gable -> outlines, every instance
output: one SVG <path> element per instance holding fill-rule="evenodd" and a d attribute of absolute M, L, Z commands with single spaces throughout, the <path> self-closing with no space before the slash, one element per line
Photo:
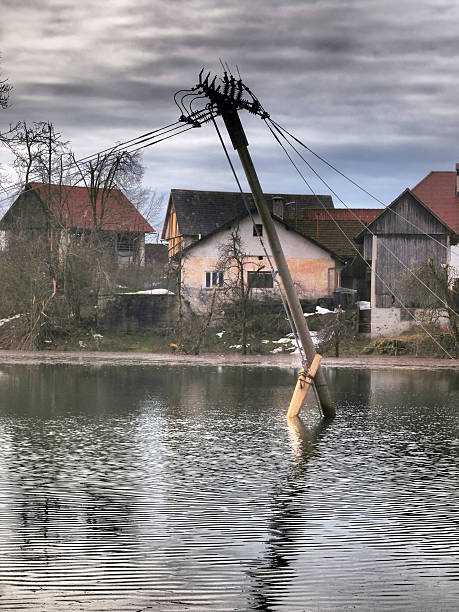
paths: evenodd
<path fill-rule="evenodd" d="M 241 220 L 194 243 L 182 251 L 190 257 L 218 257 L 219 247 L 229 239 L 232 230 L 239 226 L 239 231 L 244 251 L 250 256 L 264 256 L 263 248 L 258 237 L 253 235 L 253 227 L 251 219 L 247 216 Z M 286 259 L 329 259 L 332 263 L 337 257 L 325 248 L 278 221 L 274 220 L 276 228 Z M 266 235 L 263 235 L 263 242 L 270 255 L 271 251 Z M 255 223 L 262 223 L 256 214 L 254 218 Z"/>
<path fill-rule="evenodd" d="M 402 235 L 433 234 L 437 235 L 453 233 L 451 229 L 447 226 L 433 213 L 415 196 L 407 189 L 370 223 L 367 230 L 363 230 L 358 236 L 358 239 L 367 233 L 382 234 L 404 234 Z"/>
<path fill-rule="evenodd" d="M 26 230 L 41 229 L 46 226 L 46 210 L 36 191 L 30 190 L 21 193 L 5 214 L 0 222 L 0 230 L 7 230 L 14 229 L 19 230 L 24 229 Z"/>

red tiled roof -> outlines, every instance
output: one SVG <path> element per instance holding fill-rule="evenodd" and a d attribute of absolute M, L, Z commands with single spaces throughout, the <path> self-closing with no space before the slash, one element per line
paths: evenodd
<path fill-rule="evenodd" d="M 59 185 L 51 185 L 51 197 L 50 208 L 59 221 L 66 227 L 80 229 L 91 229 L 93 225 L 93 213 L 87 187 Z M 97 219 L 101 230 L 128 231 L 144 233 L 153 233 L 154 229 L 119 189 L 113 189 L 106 200 L 103 211 L 101 202 L 102 198 L 98 198 L 96 208 Z M 34 190 L 43 201 L 47 202 L 49 185 L 40 183 L 29 183 L 30 188 Z"/>
<path fill-rule="evenodd" d="M 432 171 L 411 190 L 438 218 L 459 234 L 459 199 L 456 195 L 456 171 Z"/>
<path fill-rule="evenodd" d="M 304 209 L 300 212 L 303 219 L 329 220 L 333 219 L 338 221 L 343 220 L 353 220 L 357 221 L 356 217 L 365 223 L 370 223 L 382 211 L 379 209 L 329 209 L 325 210 L 321 208 L 319 209 L 314 209 Z"/>
<path fill-rule="evenodd" d="M 291 224 L 306 237 L 312 238 L 340 256 L 346 258 L 355 256 L 357 247 L 354 239 L 356 235 L 382 211 L 375 209 L 331 209 L 327 211 L 321 209 L 303 209 L 300 220 L 286 220 L 287 223 Z"/>

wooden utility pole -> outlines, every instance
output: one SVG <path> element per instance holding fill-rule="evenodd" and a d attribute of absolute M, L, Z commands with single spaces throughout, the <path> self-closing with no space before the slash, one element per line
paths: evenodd
<path fill-rule="evenodd" d="M 309 365 L 313 362 L 316 353 L 296 290 L 277 233 L 273 219 L 267 205 L 251 158 L 248 149 L 248 143 L 237 110 L 243 108 L 250 112 L 265 117 L 270 116 L 263 112 L 260 104 L 240 79 L 236 80 L 233 76 L 228 77 L 226 71 L 222 80 L 223 88 L 215 83 L 216 77 L 209 83 L 210 72 L 204 79 L 201 72 L 198 85 L 194 88 L 192 92 L 205 94 L 211 102 L 204 111 L 190 111 L 187 117 L 183 115 L 180 119 L 198 127 L 202 121 L 208 121 L 214 112 L 221 115 L 224 121 L 233 145 L 238 154 L 251 190 L 256 207 L 266 232 L 273 257 L 284 288 L 289 309 Z M 335 411 L 322 369 L 319 367 L 315 376 L 315 384 L 322 412 L 327 417 L 335 417 Z M 243 93 L 248 93 L 252 100 L 243 99 Z M 182 99 L 182 107 L 185 98 L 186 94 Z"/>
<path fill-rule="evenodd" d="M 248 143 L 236 109 L 221 108 L 221 113 L 233 145 L 239 156 L 259 215 L 266 232 L 273 257 L 283 285 L 291 315 L 305 353 L 309 365 L 312 363 L 316 353 L 304 315 L 277 232 L 258 179 L 248 148 Z M 335 417 L 335 412 L 323 371 L 320 366 L 315 376 L 315 384 L 324 417 Z"/>

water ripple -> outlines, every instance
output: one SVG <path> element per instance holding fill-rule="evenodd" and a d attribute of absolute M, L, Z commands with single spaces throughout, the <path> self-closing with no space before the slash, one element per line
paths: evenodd
<path fill-rule="evenodd" d="M 339 416 L 331 423 L 320 422 L 312 401 L 301 422 L 287 424 L 284 415 L 294 378 L 279 370 L 147 367 L 92 368 L 72 366 L 22 367 L 4 368 L 0 383 L 0 609 L 11 610 L 395 610 L 453 610 L 459 608 L 458 509 L 457 379 L 447 373 L 328 371 L 333 380 Z"/>

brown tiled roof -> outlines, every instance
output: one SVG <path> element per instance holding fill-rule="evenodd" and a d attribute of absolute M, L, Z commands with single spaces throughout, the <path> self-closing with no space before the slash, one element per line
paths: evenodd
<path fill-rule="evenodd" d="M 91 229 L 93 225 L 93 213 L 87 188 L 81 186 L 49 185 L 34 182 L 29 184 L 28 188 L 33 189 L 43 202 L 46 202 L 59 222 L 66 227 L 80 229 Z M 97 218 L 101 221 L 100 229 L 105 230 L 151 233 L 155 231 L 147 221 L 119 189 L 112 189 L 105 203 L 105 207 L 102 212 L 100 197 L 97 202 L 96 209 Z M 51 191 L 51 200 L 48 204 L 49 187 Z"/>
<path fill-rule="evenodd" d="M 356 255 L 356 244 L 354 240 L 355 236 L 361 232 L 364 227 L 374 219 L 381 211 L 377 209 L 336 209 L 325 211 L 321 209 L 302 210 L 302 218 L 296 221 L 289 221 L 295 228 L 306 236 L 312 238 L 325 246 L 340 256 L 345 258 Z"/>
<path fill-rule="evenodd" d="M 456 195 L 456 171 L 432 171 L 411 190 L 437 217 L 457 233 L 459 233 L 459 199 Z"/>

